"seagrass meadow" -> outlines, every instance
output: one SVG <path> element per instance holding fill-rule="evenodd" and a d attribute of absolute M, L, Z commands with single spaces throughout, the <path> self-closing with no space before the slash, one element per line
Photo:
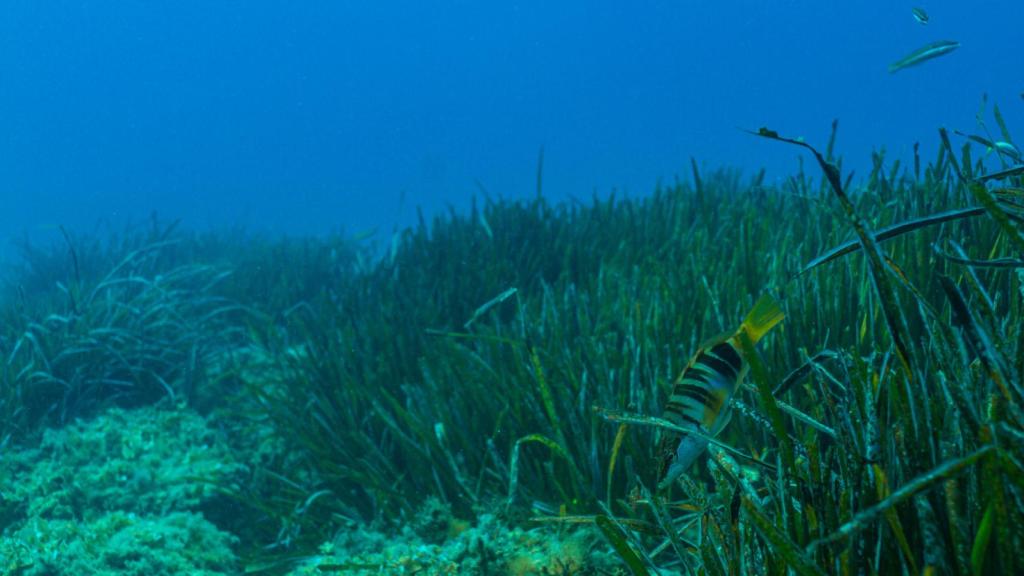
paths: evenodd
<path fill-rule="evenodd" d="M 0 571 L 5 574 L 689 574 L 716 575 L 801 574 L 1016 574 L 1024 568 L 1017 552 L 1024 543 L 1024 321 L 1024 168 L 997 108 L 993 111 L 998 136 L 939 132 L 938 156 L 901 163 L 876 152 L 869 175 L 845 175 L 833 139 L 820 150 L 766 128 L 753 132 L 765 146 L 802 146 L 808 169 L 776 183 L 730 170 L 699 170 L 644 197 L 552 204 L 540 190 L 530 201 L 482 200 L 469 211 L 438 215 L 379 243 L 353 237 L 273 239 L 242 232 L 194 233 L 158 222 L 99 239 L 65 232 L 54 246 L 22 245 L 23 263 L 6 271 L 0 319 Z M 732 421 L 670 489 L 657 492 L 657 440 L 674 426 L 661 416 L 673 383 L 702 341 L 735 327 L 764 293 L 780 301 L 786 317 L 754 350 L 745 342 L 751 372 L 732 398 Z"/>

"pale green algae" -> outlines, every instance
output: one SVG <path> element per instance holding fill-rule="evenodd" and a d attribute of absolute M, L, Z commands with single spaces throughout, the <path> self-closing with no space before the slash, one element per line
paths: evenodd
<path fill-rule="evenodd" d="M 190 512 L 175 512 L 159 517 L 140 517 L 132 513 L 117 511 L 104 514 L 91 521 L 32 519 L 24 523 L 20 529 L 0 540 L 0 574 L 16 574 L 28 576 L 86 575 L 169 576 L 182 574 L 211 576 L 237 573 L 238 563 L 231 549 L 237 539 L 217 528 L 198 514 Z"/>
<path fill-rule="evenodd" d="M 625 575 L 621 562 L 610 550 L 593 526 L 562 527 L 540 524 L 532 528 L 512 527 L 493 513 L 481 513 L 474 524 L 452 517 L 448 506 L 435 499 L 429 499 L 422 510 L 397 534 L 386 534 L 355 525 L 339 532 L 333 540 L 322 545 L 318 554 L 291 572 L 288 576 L 306 576 L 339 572 L 356 575 L 402 575 L 437 576 L 446 575 L 579 576 L 593 574 Z"/>
<path fill-rule="evenodd" d="M 223 498 L 213 484 L 231 485 L 246 469 L 233 457 L 223 437 L 208 426 L 201 416 L 184 407 L 158 406 L 133 410 L 111 409 L 99 417 L 46 432 L 37 448 L 20 451 L 7 450 L 0 460 L 0 574 L 141 574 L 234 574 L 239 566 L 231 548 L 237 539 L 205 519 L 203 511 L 215 508 Z"/>
<path fill-rule="evenodd" d="M 208 428 L 203 418 L 190 410 L 177 408 L 147 407 L 131 411 L 112 409 L 96 419 L 72 424 L 57 430 L 47 430 L 38 450 L 20 455 L 21 465 L 12 473 L 0 473 L 0 483 L 7 497 L 26 501 L 28 517 L 44 515 L 59 518 L 79 518 L 95 511 L 122 510 L 145 514 L 162 514 L 170 511 L 192 509 L 218 494 L 212 484 L 194 481 L 199 478 L 226 482 L 239 473 L 243 466 L 235 461 L 224 440 Z"/>

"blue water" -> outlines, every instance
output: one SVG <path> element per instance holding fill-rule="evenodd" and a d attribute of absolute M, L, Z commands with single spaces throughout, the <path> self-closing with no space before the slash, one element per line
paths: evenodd
<path fill-rule="evenodd" d="M 294 234 L 383 229 L 413 221 L 417 204 L 430 214 L 449 204 L 463 208 L 482 185 L 494 196 L 521 197 L 533 195 L 538 149 L 545 148 L 545 193 L 555 199 L 651 191 L 657 182 L 688 177 L 691 155 L 706 169 L 734 165 L 749 173 L 766 166 L 772 179 L 795 172 L 799 150 L 747 135 L 738 129 L 765 126 L 824 145 L 832 118 L 840 118 L 839 149 L 850 167 L 866 167 L 872 149 L 884 145 L 892 157 L 909 160 L 911 147 L 918 139 L 931 156 L 940 124 L 971 131 L 983 93 L 1000 105 L 1011 127 L 1024 139 L 1024 58 L 1019 38 L 1024 1 L 921 2 L 932 22 L 922 27 L 911 18 L 912 3 L 791 1 L 615 2 L 602 1 L 516 2 L 445 1 L 301 2 L 178 0 L 171 2 L 6 0 L 0 13 L 0 241 L 19 234 L 54 235 L 57 224 L 88 232 L 99 222 L 139 221 L 152 213 L 199 228 L 233 225 Z M 959 40 L 963 47 L 949 55 L 890 76 L 885 66 L 922 44 L 941 39 Z"/>

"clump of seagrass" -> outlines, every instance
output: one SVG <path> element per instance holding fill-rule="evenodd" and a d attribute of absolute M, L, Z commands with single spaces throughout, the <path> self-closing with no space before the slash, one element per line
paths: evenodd
<path fill-rule="evenodd" d="M 3 389 L 17 396 L 0 399 L 7 406 L 21 406 L 5 422 L 9 434 L 28 431 L 43 424 L 59 424 L 91 414 L 104 405 L 139 406 L 167 397 L 173 401 L 188 401 L 208 392 L 206 364 L 211 355 L 237 340 L 237 320 L 246 313 L 242 307 L 217 295 L 216 288 L 229 274 L 222 268 L 201 264 L 161 265 L 162 254 L 174 246 L 175 240 L 163 240 L 131 250 L 94 281 L 81 280 L 74 250 L 75 273 L 70 282 L 57 284 L 57 290 L 33 294 L 21 293 L 20 301 L 5 301 Z"/>

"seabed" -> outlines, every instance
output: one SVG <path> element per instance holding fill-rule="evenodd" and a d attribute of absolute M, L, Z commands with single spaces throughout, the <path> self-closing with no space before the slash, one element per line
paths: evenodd
<path fill-rule="evenodd" d="M 0 314 L 0 573 L 9 575 L 458 574 L 500 575 L 669 574 L 1014 574 L 1024 568 L 1017 552 L 1024 543 L 1024 321 L 1024 167 L 996 108 L 1003 147 L 941 131 L 938 157 L 900 163 L 875 153 L 873 169 L 862 181 L 848 179 L 832 139 L 822 151 L 764 128 L 765 146 L 795 145 L 822 170 L 820 178 L 803 172 L 773 184 L 729 170 L 706 171 L 642 197 L 553 205 L 540 194 L 529 200 L 492 200 L 380 237 L 368 234 L 278 240 L 239 232 L 194 233 L 157 221 L 101 238 L 64 233 L 53 246 L 21 245 L 22 259 L 3 276 Z M 729 400 L 732 419 L 697 462 L 667 490 L 658 491 L 658 440 L 681 431 L 661 417 L 673 384 L 700 343 L 735 327 L 758 298 L 768 293 L 780 302 L 786 318 L 754 348 L 743 348 L 750 371 Z"/>

